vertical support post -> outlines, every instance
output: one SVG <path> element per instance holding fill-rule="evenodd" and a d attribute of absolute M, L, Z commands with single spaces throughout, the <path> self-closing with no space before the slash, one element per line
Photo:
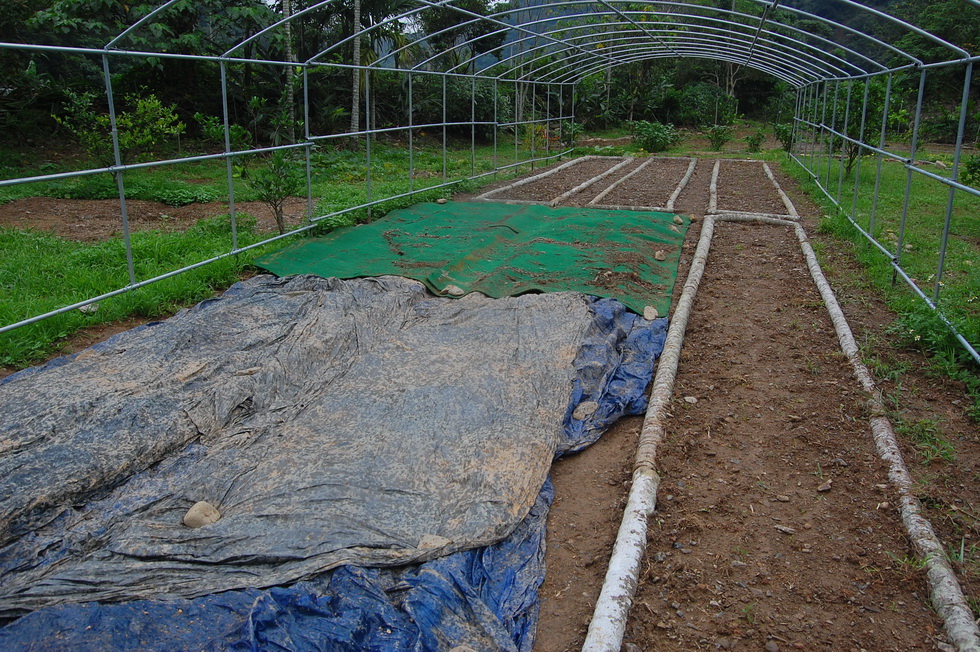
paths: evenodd
<path fill-rule="evenodd" d="M 796 94 L 793 118 L 792 123 L 790 139 L 790 145 L 788 153 L 791 157 L 795 158 L 795 152 L 797 148 L 797 144 L 800 137 L 798 126 L 801 120 L 803 103 L 803 96 L 805 89 L 801 87 L 796 89 Z"/>
<path fill-rule="evenodd" d="M 447 94 L 447 78 L 444 74 L 442 77 L 442 179 L 443 183 L 447 183 Z"/>
<path fill-rule="evenodd" d="M 814 153 L 817 145 L 819 129 L 817 124 L 818 98 L 820 86 L 820 82 L 816 82 L 812 85 L 809 103 L 810 108 L 809 127 L 809 136 L 807 146 L 807 152 L 808 168 L 812 176 L 813 172 L 815 154 Z"/>
<path fill-rule="evenodd" d="M 911 138 L 910 153 L 907 163 L 907 173 L 899 231 L 893 263 L 896 266 L 900 266 L 903 250 L 913 176 L 913 169 L 915 165 L 926 79 L 927 69 L 923 68 L 920 73 L 920 79 L 915 113 Z M 893 271 L 892 282 L 893 286 L 897 281 L 897 268 Z"/>
<path fill-rule="evenodd" d="M 409 154 L 409 191 L 412 195 L 414 191 L 414 131 L 413 82 L 413 75 L 409 70 L 408 75 L 408 132 Z"/>
<path fill-rule="evenodd" d="M 816 154 L 819 148 L 820 149 L 818 140 L 822 140 L 827 129 L 826 122 L 827 106 L 829 94 L 829 81 L 825 80 L 823 83 L 823 91 L 822 106 L 819 127 L 816 134 L 819 138 L 815 138 L 812 158 L 811 163 L 816 164 L 816 168 L 815 177 L 819 186 L 819 166 Z"/>
<path fill-rule="evenodd" d="M 974 61 L 969 60 L 966 67 L 957 136 L 954 153 L 954 158 L 951 173 L 951 180 L 958 181 L 958 173 L 968 113 L 969 97 Z M 939 255 L 939 262 L 933 296 L 933 302 L 938 304 L 944 271 L 944 266 L 951 224 L 951 220 L 954 203 L 956 188 L 950 185 L 945 215 L 945 219 Z"/>
<path fill-rule="evenodd" d="M 494 77 L 493 86 L 493 95 L 494 99 L 493 106 L 494 111 L 493 116 L 494 116 L 493 137 L 493 168 L 496 172 L 498 168 L 498 135 L 499 127 L 498 106 L 499 84 L 498 80 Z"/>
<path fill-rule="evenodd" d="M 372 152 L 371 143 L 371 138 L 373 126 L 370 108 L 371 94 L 371 76 L 369 70 L 364 70 L 364 80 L 365 132 L 366 154 L 366 190 L 367 216 L 370 221 L 372 214 L 371 200 L 372 202 L 372 180 L 371 167 L 372 162 L 371 157 Z"/>
<path fill-rule="evenodd" d="M 876 215 L 880 189 L 881 176 L 884 157 L 879 151 L 877 155 L 877 166 L 871 212 L 868 232 L 871 237 L 876 240 L 875 231 Z M 892 73 L 888 73 L 887 80 L 879 142 L 879 150 L 883 150 L 886 144 L 887 124 L 892 84 Z"/>
<path fill-rule="evenodd" d="M 864 79 L 864 93 L 862 105 L 862 111 L 860 131 L 858 137 L 859 144 L 855 169 L 855 178 L 852 202 L 851 218 L 857 223 L 857 204 L 861 180 L 861 167 L 865 142 L 864 142 L 870 86 L 870 78 Z"/>
<path fill-rule="evenodd" d="M 551 127 L 551 110 L 550 106 L 551 94 L 551 85 L 549 83 L 545 85 L 546 93 L 546 111 L 545 134 L 546 158 L 550 157 Z"/>
<path fill-rule="evenodd" d="M 564 95 L 565 83 L 559 83 L 559 114 L 558 118 L 559 130 L 559 149 L 558 160 L 561 161 L 562 154 L 565 150 L 565 141 L 564 137 L 565 133 Z"/>
<path fill-rule="evenodd" d="M 570 120 L 572 136 L 574 139 L 575 125 L 576 110 L 577 94 L 577 84 L 572 86 L 571 101 L 571 113 Z"/>
<path fill-rule="evenodd" d="M 232 247 L 233 251 L 238 249 L 237 234 L 237 223 L 233 174 L 233 164 L 231 154 L 230 125 L 230 117 L 228 97 L 227 68 L 225 61 L 220 61 L 220 74 L 222 93 L 223 122 L 225 146 L 225 155 L 230 221 L 232 233 Z"/>
<path fill-rule="evenodd" d="M 835 88 L 833 104 L 831 124 L 828 130 L 827 168 L 826 171 L 826 191 L 829 195 L 830 190 L 831 176 L 831 169 L 833 161 L 833 156 L 834 132 L 836 129 L 836 122 L 839 94 L 840 81 L 835 79 Z"/>
<path fill-rule="evenodd" d="M 847 81 L 848 83 L 843 130 L 842 133 L 845 137 L 842 141 L 841 145 L 840 162 L 838 166 L 838 183 L 835 202 L 839 210 L 842 197 L 842 191 L 844 179 L 844 173 L 846 149 L 852 144 L 846 139 L 849 136 L 850 106 L 852 96 L 853 84 L 853 79 Z"/>
<path fill-rule="evenodd" d="M 813 152 L 817 145 L 817 95 L 820 91 L 820 82 L 814 82 L 810 90 L 809 107 L 810 136 L 807 140 L 806 152 L 807 154 L 807 168 L 813 175 Z"/>
<path fill-rule="evenodd" d="M 305 146 L 304 148 L 305 156 L 307 199 L 307 223 L 312 225 L 313 215 L 312 180 L 312 144 L 310 126 L 309 91 L 308 66 L 304 63 L 303 70 L 304 129 Z"/>
<path fill-rule="evenodd" d="M 532 81 L 530 84 L 530 120 L 529 124 L 530 140 L 530 147 L 531 169 L 534 170 L 535 164 L 535 143 L 536 129 L 535 116 L 536 94 L 536 83 Z"/>
<path fill-rule="evenodd" d="M 476 94 L 476 78 L 475 76 L 471 78 L 471 177 L 475 177 L 475 142 L 476 120 L 476 104 L 475 100 Z"/>
<path fill-rule="evenodd" d="M 135 285 L 136 281 L 131 239 L 122 170 L 116 169 L 111 172 L 116 180 L 119 196 L 122 225 L 130 285 Z M 109 63 L 107 54 L 103 54 L 102 58 L 104 79 L 108 104 L 115 168 L 121 167 L 122 163 L 117 120 L 115 110 Z"/>
<path fill-rule="evenodd" d="M 514 87 L 514 93 L 515 105 L 513 123 L 514 121 L 514 159 L 515 165 L 519 160 L 519 118 L 520 114 L 519 107 L 519 99 L 520 93 L 518 80 L 515 76 Z"/>

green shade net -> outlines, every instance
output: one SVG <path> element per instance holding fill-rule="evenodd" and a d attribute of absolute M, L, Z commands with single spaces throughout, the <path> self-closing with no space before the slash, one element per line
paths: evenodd
<path fill-rule="evenodd" d="M 676 225 L 674 214 L 493 203 L 450 203 L 440 205 L 429 203 L 398 210 L 373 223 L 336 230 L 323 237 L 302 240 L 258 260 L 257 265 L 279 276 L 302 274 L 344 278 L 395 275 L 421 280 L 437 295 L 457 296 L 476 291 L 495 298 L 535 291 L 574 291 L 617 299 L 639 314 L 650 305 L 662 316 L 668 312 L 682 242 L 689 222 L 685 217 Z"/>

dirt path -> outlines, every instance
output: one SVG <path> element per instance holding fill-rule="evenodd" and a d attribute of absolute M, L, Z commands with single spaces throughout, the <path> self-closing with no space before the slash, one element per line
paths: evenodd
<path fill-rule="evenodd" d="M 940 620 L 930 607 L 924 573 L 907 540 L 884 465 L 874 451 L 863 394 L 841 352 L 831 322 L 806 268 L 795 235 L 783 226 L 719 224 L 688 330 L 672 402 L 668 436 L 658 455 L 662 482 L 648 537 L 647 555 L 624 641 L 625 650 L 766 649 L 887 650 L 946 649 Z M 634 446 L 642 420 L 621 421 L 600 445 L 555 465 L 556 502 L 549 519 L 548 576 L 541 590 L 542 608 L 535 651 L 546 652 L 581 649 L 627 494 Z M 759 164 L 723 162 L 718 183 L 719 210 L 787 213 Z M 963 389 L 950 382 L 932 389 L 929 405 L 909 405 L 908 410 L 940 409 L 956 440 L 961 468 L 972 474 L 978 455 L 975 430 L 959 408 Z M 855 334 L 881 333 L 892 319 L 868 287 L 854 288 L 857 272 L 852 265 L 827 271 L 833 278 L 851 280 L 842 303 L 863 314 Z M 688 233 L 678 286 L 685 277 L 707 203 L 713 161 L 701 161 L 676 206 L 698 219 Z M 976 496 L 949 481 L 957 474 L 946 464 L 944 489 L 928 483 L 937 467 L 914 466 L 928 492 L 944 492 L 943 504 L 974 506 Z M 777 174 L 781 186 L 792 194 L 811 234 L 817 232 L 817 209 L 805 201 L 790 180 Z M 958 523 L 939 524 L 949 541 L 967 541 L 975 534 L 975 522 L 961 516 Z M 940 384 L 925 377 L 921 359 L 908 363 L 902 380 L 916 387 Z M 663 196 L 664 188 L 630 183 L 635 205 L 649 205 L 648 196 Z M 958 565 L 969 592 L 973 565 Z M 553 178 L 546 195 L 561 187 L 561 178 Z M 922 460 L 908 445 L 909 464 Z M 949 510 L 929 510 L 941 519 Z"/>

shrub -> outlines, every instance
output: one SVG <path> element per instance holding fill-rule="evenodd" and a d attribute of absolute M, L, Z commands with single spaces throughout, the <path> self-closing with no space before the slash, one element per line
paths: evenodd
<path fill-rule="evenodd" d="M 131 109 L 116 114 L 116 121 L 121 159 L 124 164 L 140 153 L 151 150 L 162 138 L 179 136 L 185 129 L 185 125 L 179 121 L 175 111 L 176 105 L 165 106 L 153 93 L 143 97 L 137 94 L 127 94 L 123 101 Z M 109 114 L 97 113 L 93 106 L 96 95 L 92 92 L 78 93 L 67 91 L 67 102 L 63 105 L 64 115 L 52 117 L 77 137 L 82 145 L 94 159 L 106 166 L 114 165 L 115 160 Z"/>
<path fill-rule="evenodd" d="M 765 137 L 762 130 L 759 130 L 745 137 L 749 152 L 756 153 L 761 152 L 761 147 Z"/>
<path fill-rule="evenodd" d="M 706 134 L 713 150 L 719 151 L 723 149 L 724 145 L 732 139 L 734 131 L 731 126 L 716 124 L 706 130 Z"/>
<path fill-rule="evenodd" d="M 965 184 L 974 187 L 980 187 L 980 154 L 975 154 L 966 158 L 962 164 L 962 171 L 960 175 L 960 180 Z"/>
<path fill-rule="evenodd" d="M 681 140 L 681 136 L 671 123 L 666 124 L 657 122 L 637 121 L 634 125 L 634 130 L 637 141 L 642 148 L 649 152 L 657 152 L 664 151 Z"/>
<path fill-rule="evenodd" d="M 301 192 L 305 184 L 305 176 L 301 174 L 295 160 L 282 150 L 276 150 L 263 166 L 251 173 L 249 181 L 249 185 L 257 194 L 260 200 L 270 206 L 274 214 L 280 234 L 287 232 L 283 211 L 283 205 L 286 199 Z"/>
<path fill-rule="evenodd" d="M 791 123 L 779 123 L 773 125 L 774 134 L 776 138 L 780 143 L 785 152 L 791 153 L 794 145 L 793 126 Z"/>

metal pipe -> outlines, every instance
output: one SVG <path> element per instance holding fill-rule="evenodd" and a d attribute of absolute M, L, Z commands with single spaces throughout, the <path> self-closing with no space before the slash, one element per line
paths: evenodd
<path fill-rule="evenodd" d="M 838 180 L 836 198 L 835 202 L 836 206 L 840 207 L 841 197 L 844 179 L 844 168 L 845 150 L 847 141 L 842 141 L 841 146 L 840 163 L 838 166 Z M 848 87 L 847 91 L 843 132 L 846 136 L 849 128 L 850 105 L 854 80 L 848 80 Z"/>
<path fill-rule="evenodd" d="M 893 262 L 895 266 L 900 266 L 904 245 L 904 241 L 909 208 L 913 173 L 917 151 L 919 132 L 924 95 L 927 70 L 922 68 L 920 76 L 916 107 L 912 132 L 905 188 L 903 198 L 902 210 L 898 235 Z M 896 283 L 896 274 L 893 273 L 892 284 Z"/>
<path fill-rule="evenodd" d="M 857 204 L 859 191 L 861 180 L 861 166 L 863 155 L 863 145 L 866 128 L 866 124 L 870 85 L 870 80 L 864 80 L 864 93 L 862 105 L 862 112 L 860 130 L 858 137 L 857 156 L 855 171 L 855 178 L 852 202 L 852 208 L 851 213 L 853 223 L 857 218 Z"/>
<path fill-rule="evenodd" d="M 828 150 L 826 170 L 827 176 L 826 184 L 829 191 L 831 178 L 831 170 L 833 159 L 833 149 L 834 135 L 836 127 L 836 122 L 839 94 L 840 81 L 836 79 L 835 84 L 834 100 L 832 114 L 831 127 L 828 134 Z"/>
<path fill-rule="evenodd" d="M 371 75 L 370 71 L 365 71 L 364 78 L 364 92 L 365 122 L 366 128 L 365 132 L 366 160 L 366 189 L 367 211 L 368 219 L 371 219 L 372 195 L 372 162 L 371 158 L 372 150 L 371 144 L 372 140 L 372 131 L 371 94 Z"/>
<path fill-rule="evenodd" d="M 968 110 L 971 82 L 973 71 L 973 61 L 966 64 L 957 136 L 954 152 L 953 166 L 950 175 L 953 180 L 957 181 Z M 933 301 L 938 304 L 941 288 L 946 254 L 950 230 L 956 188 L 950 185 L 947 203 L 939 256 L 939 262 L 933 296 Z"/>
<path fill-rule="evenodd" d="M 220 72 L 222 103 L 223 129 L 225 151 L 226 183 L 228 191 L 229 213 L 232 235 L 232 250 L 238 250 L 236 210 L 235 203 L 233 164 L 231 156 L 232 149 L 231 145 L 229 107 L 227 87 L 227 73 L 225 61 L 219 63 Z"/>
<path fill-rule="evenodd" d="M 447 120 L 447 78 L 442 76 L 442 116 L 443 120 L 442 133 L 442 173 L 443 183 L 447 182 L 447 128 L 446 124 Z"/>
<path fill-rule="evenodd" d="M 132 247 L 125 192 L 125 186 L 122 172 L 118 170 L 113 173 L 117 186 L 120 205 L 123 235 L 130 285 L 134 285 L 136 281 Z M 113 93 L 108 56 L 104 54 L 102 58 L 104 80 L 109 114 L 114 161 L 117 168 L 122 165 L 122 161 L 117 119 L 115 110 Z"/>
<path fill-rule="evenodd" d="M 884 157 L 881 153 L 877 153 L 877 166 L 870 218 L 868 232 L 875 238 L 875 226 L 880 187 L 882 169 Z M 887 77 L 886 90 L 882 115 L 882 120 L 879 143 L 879 150 L 883 150 L 885 146 L 890 99 L 892 84 L 892 76 L 890 73 Z"/>
<path fill-rule="evenodd" d="M 313 208 L 312 185 L 312 148 L 313 144 L 310 138 L 310 114 L 309 91 L 308 66 L 303 65 L 303 88 L 304 110 L 304 138 L 306 142 L 305 153 L 306 180 L 307 202 L 307 213 L 306 218 L 308 223 L 312 219 L 314 210 Z"/>
<path fill-rule="evenodd" d="M 408 132 L 409 154 L 409 189 L 410 195 L 414 190 L 414 141 L 413 143 L 414 129 L 413 125 L 414 119 L 413 94 L 413 74 L 410 70 L 408 73 Z"/>

